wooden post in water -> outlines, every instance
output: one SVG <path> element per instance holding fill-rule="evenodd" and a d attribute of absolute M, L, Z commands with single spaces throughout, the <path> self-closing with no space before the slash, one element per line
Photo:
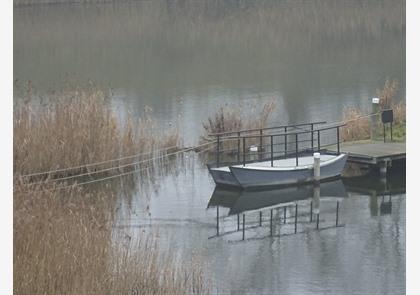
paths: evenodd
<path fill-rule="evenodd" d="M 313 172 L 314 182 L 315 186 L 319 186 L 320 182 L 320 152 L 319 154 L 318 152 L 313 154 L 314 159 L 313 170 L 314 170 Z"/>
<path fill-rule="evenodd" d="M 297 232 L 297 226 L 298 210 L 298 205 L 296 202 L 295 209 L 295 226 L 294 231 L 296 235 Z"/>
<path fill-rule="evenodd" d="M 260 211 L 259 214 L 259 225 L 261 228 L 262 224 L 262 211 Z"/>
<path fill-rule="evenodd" d="M 314 186 L 313 207 L 313 212 L 318 215 L 317 216 L 317 230 L 319 227 L 319 215 L 320 209 L 319 211 L 320 205 L 320 153 L 314 153 L 314 164 L 313 168 L 314 180 Z M 312 206 L 312 201 L 311 204 Z M 312 216 L 312 211 L 311 214 Z"/>
<path fill-rule="evenodd" d="M 373 140 L 374 138 L 374 133 L 377 127 L 377 121 L 378 123 L 377 117 L 376 115 L 372 115 L 378 113 L 380 109 L 380 104 L 379 106 L 380 99 L 378 98 L 372 98 L 372 107 L 370 121 L 370 139 Z"/>

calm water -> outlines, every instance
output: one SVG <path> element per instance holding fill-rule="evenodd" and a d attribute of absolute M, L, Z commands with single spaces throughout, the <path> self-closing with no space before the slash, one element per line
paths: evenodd
<path fill-rule="evenodd" d="M 88 80 L 112 89 L 116 110 L 140 115 L 145 106 L 151 106 L 162 128 L 171 123 L 179 125 L 186 145 L 196 143 L 202 131 L 201 123 L 219 107 L 226 103 L 258 104 L 262 101 L 274 99 L 278 104 L 272 122 L 291 123 L 314 120 L 340 120 L 343 106 L 361 106 L 366 108 L 387 77 L 398 79 L 401 87 L 399 97 L 405 98 L 405 3 L 401 1 L 213 1 L 136 1 L 120 3 L 81 5 L 77 4 L 37 5 L 14 7 L 14 78 L 20 83 L 30 79 L 40 93 L 57 88 L 66 81 L 84 84 Z M 340 201 L 340 227 L 314 231 L 315 224 L 306 222 L 308 217 L 303 216 L 299 228 L 300 233 L 293 235 L 293 225 L 274 228 L 275 232 L 287 235 L 270 238 L 267 226 L 246 231 L 247 241 L 241 242 L 241 232 L 216 237 L 216 208 L 207 206 L 214 192 L 214 185 L 204 165 L 196 156 L 189 154 L 181 167 L 170 173 L 156 176 L 154 186 L 130 194 L 130 205 L 121 217 L 118 227 L 131 235 L 150 229 L 158 229 L 163 246 L 183 257 L 197 256 L 202 260 L 218 294 L 405 294 L 405 179 L 394 188 L 391 211 L 381 215 L 382 189 L 379 179 L 373 188 L 358 180 L 341 183 L 349 196 Z M 321 202 L 321 228 L 335 224 L 335 202 Z M 220 224 L 222 234 L 236 229 L 236 218 L 224 217 Z M 220 215 L 227 216 L 232 208 L 220 206 Z M 228 193 L 225 199 L 243 200 L 242 196 Z M 272 202 L 276 203 L 276 192 L 271 192 Z M 301 212 L 308 212 L 308 207 L 302 204 Z M 249 223 L 257 217 L 249 213 Z"/>

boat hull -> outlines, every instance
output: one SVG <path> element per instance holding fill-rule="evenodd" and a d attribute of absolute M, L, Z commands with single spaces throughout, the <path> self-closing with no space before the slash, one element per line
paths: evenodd
<path fill-rule="evenodd" d="M 272 187 L 284 185 L 293 185 L 302 183 L 313 182 L 314 180 L 313 165 L 308 165 L 310 166 L 284 168 L 269 168 L 265 169 L 261 168 L 256 169 L 255 167 L 249 166 L 242 167 L 234 166 L 229 167 L 230 170 L 240 187 L 245 188 Z M 320 180 L 330 179 L 341 175 L 347 159 L 347 154 L 342 154 L 331 160 L 321 163 L 320 172 Z"/>
<path fill-rule="evenodd" d="M 233 175 L 230 171 L 221 170 L 216 168 L 209 168 L 209 171 L 216 185 L 232 187 L 241 187 L 241 186 Z"/>

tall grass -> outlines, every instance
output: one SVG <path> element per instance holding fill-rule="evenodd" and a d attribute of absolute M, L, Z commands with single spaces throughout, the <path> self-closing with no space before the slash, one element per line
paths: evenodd
<path fill-rule="evenodd" d="M 82 166 L 77 170 L 66 171 L 64 175 L 91 171 L 93 167 L 88 167 L 84 165 L 137 154 L 143 154 L 133 158 L 111 163 L 113 165 L 121 165 L 149 158 L 156 154 L 156 150 L 166 149 L 164 153 L 176 150 L 180 143 L 178 128 L 173 128 L 163 132 L 156 127 L 150 113 L 146 110 L 143 117 L 137 121 L 129 114 L 120 120 L 111 108 L 107 93 L 93 86 L 60 91 L 52 95 L 46 103 L 38 98 L 33 98 L 29 90 L 25 99 L 17 99 L 14 108 L 14 168 L 15 174 L 26 174 L 61 169 L 69 167 Z M 95 166 L 95 170 L 105 167 Z"/>
<path fill-rule="evenodd" d="M 262 107 L 256 104 L 248 105 L 241 104 L 238 106 L 228 104 L 219 108 L 217 112 L 213 116 L 208 118 L 203 124 L 204 133 L 200 139 L 201 143 L 207 142 L 216 139 L 210 135 L 217 133 L 232 132 L 247 129 L 255 129 L 267 127 L 268 122 L 276 107 L 276 102 L 273 100 L 263 104 Z M 235 142 L 231 141 L 223 141 L 221 144 L 221 148 L 225 150 L 229 149 L 236 150 L 237 146 L 236 139 Z M 259 142 L 259 139 L 250 139 L 247 144 L 253 144 Z M 247 133 L 247 135 L 252 135 L 251 133 Z"/>
<path fill-rule="evenodd" d="M 372 117 L 366 117 L 366 112 L 365 112 L 359 108 L 353 107 L 343 109 L 343 121 L 347 122 L 347 125 L 343 128 L 342 137 L 343 141 L 348 141 L 372 139 L 383 135 L 381 119 L 379 114 Z M 395 103 L 399 87 L 399 82 L 395 80 L 386 79 L 383 88 L 377 90 L 377 96 L 379 99 L 379 109 L 380 111 L 392 108 L 394 116 L 394 123 L 395 139 L 401 141 L 405 140 L 406 109 L 406 105 L 404 100 Z M 374 124 L 372 127 L 372 118 Z M 374 129 L 372 133 L 370 128 Z"/>
<path fill-rule="evenodd" d="M 197 264 L 184 262 L 179 264 L 172 253 L 162 253 L 157 250 L 158 245 L 153 235 L 143 234 L 136 238 L 119 231 L 113 227 L 115 218 L 115 195 L 108 193 L 85 193 L 78 189 L 27 192 L 27 186 L 16 178 L 14 189 L 14 269 L 14 294 L 21 294 L 198 294 L 207 293 L 209 285 L 204 278 L 203 272 Z"/>

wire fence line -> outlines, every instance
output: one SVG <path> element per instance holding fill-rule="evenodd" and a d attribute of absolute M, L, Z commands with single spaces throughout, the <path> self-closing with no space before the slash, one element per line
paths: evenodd
<path fill-rule="evenodd" d="M 53 183 L 55 182 L 73 179 L 84 176 L 89 176 L 117 169 L 125 168 L 131 166 L 135 166 L 144 163 L 158 160 L 167 159 L 171 156 L 173 156 L 192 151 L 200 147 L 206 146 L 214 143 L 215 142 L 210 142 L 178 151 L 162 155 L 148 159 L 127 164 L 108 168 L 95 171 L 91 172 L 82 173 L 65 177 L 50 179 L 45 180 L 36 182 L 25 183 L 26 185 L 33 186 Z M 69 188 L 69 187 L 87 184 L 123 176 L 147 170 L 153 168 L 152 166 L 135 169 L 131 171 L 119 173 L 118 174 L 100 178 L 88 181 L 77 183 L 72 184 L 67 186 L 50 189 L 52 190 Z M 208 151 L 211 147 L 201 150 L 196 153 L 199 154 Z M 42 191 L 50 191 L 48 190 L 42 189 Z"/>
<path fill-rule="evenodd" d="M 160 149 L 150 152 L 143 153 L 139 153 L 134 155 L 126 156 L 118 158 L 106 160 L 98 162 L 89 163 L 77 166 L 75 166 L 64 168 L 53 170 L 41 172 L 37 172 L 24 175 L 21 175 L 21 177 L 30 177 L 49 174 L 53 173 L 64 172 L 71 170 L 75 170 L 77 169 L 91 167 L 105 164 L 134 158 L 146 155 L 151 155 L 151 154 L 169 150 L 174 148 L 178 148 L 179 147 L 175 145 L 175 146 L 168 147 L 166 148 Z"/>
<path fill-rule="evenodd" d="M 31 185 L 33 186 L 46 184 L 73 179 L 85 176 L 89 176 L 124 168 L 163 159 L 167 159 L 168 157 L 177 155 L 195 150 L 205 146 L 215 144 L 217 140 L 213 140 L 193 147 L 183 149 L 175 152 L 169 153 L 146 159 L 122 165 L 115 166 L 89 172 L 80 173 L 73 175 L 51 179 L 48 179 L 36 182 L 26 183 L 26 185 Z M 19 176 L 23 179 L 30 177 L 44 175 L 49 175 L 55 173 L 69 171 L 82 168 L 93 167 L 105 164 L 134 158 L 146 155 L 156 154 L 175 148 L 179 148 L 176 146 L 169 147 L 150 152 L 137 154 L 113 159 L 76 166 L 53 170 L 42 172 L 38 172 Z M 135 169 L 131 171 L 123 172 L 113 175 L 87 181 L 83 182 L 78 182 L 68 185 L 50 189 L 49 190 L 41 189 L 42 191 L 46 191 L 70 188 L 70 187 L 79 186 L 124 176 L 144 171 L 153 167 L 151 166 Z M 365 118 L 381 114 L 381 112 L 371 114 L 363 115 L 353 119 L 335 122 L 335 124 L 341 123 L 345 124 Z M 214 147 L 211 146 L 196 152 L 198 154 L 207 152 Z M 219 139 L 219 142 L 222 142 L 231 140 L 233 139 L 228 137 Z"/>

